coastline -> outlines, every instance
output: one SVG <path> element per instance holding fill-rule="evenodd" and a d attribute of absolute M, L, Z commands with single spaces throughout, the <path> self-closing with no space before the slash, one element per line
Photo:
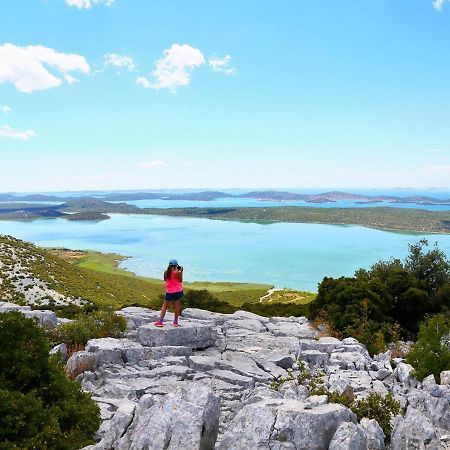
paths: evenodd
<path fill-rule="evenodd" d="M 260 303 L 265 302 L 271 303 L 275 298 L 277 302 L 285 303 L 283 302 L 307 303 L 317 295 L 313 292 L 284 288 L 276 288 L 272 285 L 268 284 L 235 282 L 225 281 L 220 282 L 204 281 L 192 281 L 183 283 L 186 289 L 201 290 L 205 289 L 213 294 L 223 292 L 245 292 L 252 291 L 264 293 L 257 298 Z M 120 267 L 120 263 L 132 257 L 122 255 L 115 253 L 107 253 L 90 250 L 76 250 L 64 248 L 51 247 L 44 249 L 64 260 L 83 268 L 108 274 L 119 275 L 135 278 L 149 283 L 163 286 L 163 281 L 155 278 L 140 276 L 129 270 Z M 76 253 L 76 257 L 72 256 Z"/>

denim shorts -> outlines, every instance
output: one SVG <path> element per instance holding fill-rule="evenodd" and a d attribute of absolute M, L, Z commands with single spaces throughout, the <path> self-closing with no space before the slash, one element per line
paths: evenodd
<path fill-rule="evenodd" d="M 170 293 L 166 293 L 165 296 L 165 300 L 168 301 L 176 301 L 181 299 L 184 295 L 183 291 L 179 291 L 179 292 Z"/>

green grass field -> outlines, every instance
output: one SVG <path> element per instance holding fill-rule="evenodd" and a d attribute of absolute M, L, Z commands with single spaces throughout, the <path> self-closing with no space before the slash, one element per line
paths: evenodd
<path fill-rule="evenodd" d="M 238 306 L 246 302 L 253 303 L 258 302 L 261 297 L 265 295 L 272 286 L 270 285 L 247 283 L 221 282 L 183 282 L 185 289 L 202 290 L 207 290 L 219 299 L 227 302 L 233 305 Z M 122 255 L 111 253 L 102 253 L 88 250 L 84 252 L 84 256 L 76 260 L 72 261 L 79 267 L 107 274 L 120 275 L 137 279 L 148 283 L 156 288 L 161 288 L 165 285 L 162 280 L 139 276 L 118 266 L 119 262 L 128 258 Z"/>
<path fill-rule="evenodd" d="M 117 309 L 129 306 L 140 306 L 159 309 L 165 289 L 163 280 L 141 277 L 118 267 L 119 261 L 123 260 L 125 256 L 88 251 L 61 249 L 44 249 L 18 239 L 0 235 L 0 279 L 4 279 L 0 286 L 0 298 L 8 299 L 18 302 L 24 301 L 23 295 L 15 289 L 11 279 L 21 278 L 21 274 L 7 272 L 20 260 L 22 270 L 47 284 L 48 288 L 56 291 L 63 296 L 89 302 L 99 307 L 110 307 Z M 265 315 L 306 315 L 305 305 L 314 298 L 314 294 L 288 290 L 276 291 L 267 296 L 267 292 L 273 286 L 261 284 L 225 282 L 194 282 L 184 284 L 186 291 L 199 290 L 207 290 L 223 304 L 216 306 L 227 312 L 243 308 L 244 309 Z M 206 303 L 204 308 L 209 309 Z M 210 306 L 214 308 L 213 301 Z"/>

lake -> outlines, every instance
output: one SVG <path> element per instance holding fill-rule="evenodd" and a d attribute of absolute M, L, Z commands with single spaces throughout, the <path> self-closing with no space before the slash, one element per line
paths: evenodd
<path fill-rule="evenodd" d="M 114 214 L 111 219 L 101 222 L 72 222 L 61 219 L 48 219 L 26 222 L 0 221 L 0 234 L 9 234 L 41 246 L 50 246 L 118 253 L 132 258 L 121 262 L 122 267 L 144 276 L 160 277 L 170 258 L 177 258 L 185 268 L 185 278 L 189 281 L 230 281 L 272 284 L 277 287 L 285 287 L 316 291 L 318 282 L 325 276 L 351 275 L 360 267 L 367 268 L 376 261 L 393 257 L 404 258 L 407 253 L 407 244 L 416 242 L 423 236 L 433 243 L 438 242 L 440 248 L 450 255 L 450 235 L 421 235 L 379 231 L 357 226 L 347 226 L 291 223 L 261 224 L 190 218 Z"/>

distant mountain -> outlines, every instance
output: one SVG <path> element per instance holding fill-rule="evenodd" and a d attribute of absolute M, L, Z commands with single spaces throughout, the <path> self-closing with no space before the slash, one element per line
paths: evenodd
<path fill-rule="evenodd" d="M 315 194 L 292 193 L 287 191 L 267 190 L 262 190 L 238 194 L 231 194 L 220 191 L 208 191 L 181 193 L 159 192 L 120 192 L 94 195 L 90 193 L 76 197 L 61 197 L 49 195 L 35 194 L 22 195 L 8 193 L 0 194 L 0 202 L 32 202 L 57 202 L 64 203 L 63 208 L 77 211 L 79 207 L 85 209 L 98 209 L 102 204 L 106 212 L 120 212 L 113 209 L 108 202 L 126 202 L 139 200 L 196 201 L 211 201 L 222 198 L 246 198 L 264 201 L 304 201 L 308 203 L 323 203 L 343 201 L 354 201 L 361 204 L 374 202 L 405 203 L 436 205 L 450 205 L 450 199 L 441 199 L 425 196 L 409 196 L 403 197 L 384 195 L 378 195 L 374 196 L 350 193 L 341 191 L 332 191 Z M 123 212 L 124 208 L 120 206 L 119 211 Z"/>
<path fill-rule="evenodd" d="M 114 193 L 103 196 L 101 199 L 107 201 L 125 201 L 148 200 L 158 199 L 167 200 L 183 200 L 206 201 L 214 200 L 218 198 L 223 198 L 234 197 L 233 195 L 218 191 L 203 191 L 201 192 L 185 193 L 181 194 L 167 193 L 145 193 L 141 192 L 133 193 Z"/>
<path fill-rule="evenodd" d="M 244 198 L 249 198 L 261 200 L 284 201 L 290 200 L 293 201 L 301 200 L 305 200 L 308 196 L 304 194 L 298 194 L 282 191 L 275 191 L 254 191 L 238 195 L 235 197 Z"/>
<path fill-rule="evenodd" d="M 111 203 L 92 197 L 82 197 L 80 198 L 72 199 L 60 205 L 55 206 L 54 208 L 63 211 L 73 212 L 92 211 L 102 213 L 135 213 L 141 210 L 135 206 L 124 203 Z"/>
<path fill-rule="evenodd" d="M 0 220 L 32 220 L 46 218 L 55 218 L 67 216 L 64 213 L 53 209 L 35 209 L 33 210 L 26 210 L 4 211 L 0 210 Z"/>
<path fill-rule="evenodd" d="M 110 216 L 107 215 L 99 212 L 85 211 L 81 212 L 71 214 L 67 214 L 65 217 L 66 220 L 73 221 L 101 221 L 110 219 Z"/>

